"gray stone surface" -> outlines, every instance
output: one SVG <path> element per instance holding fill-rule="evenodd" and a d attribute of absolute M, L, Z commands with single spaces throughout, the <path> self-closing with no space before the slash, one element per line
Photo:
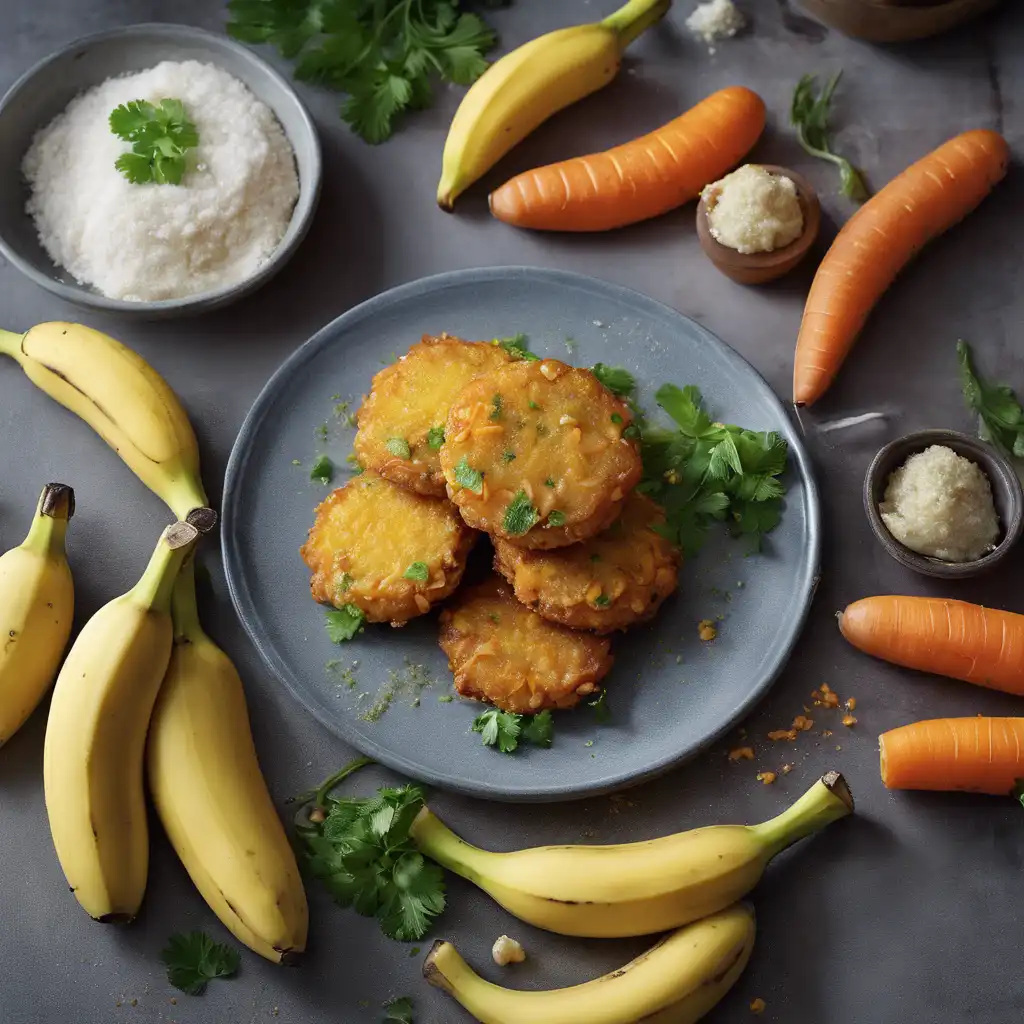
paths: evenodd
<path fill-rule="evenodd" d="M 967 796 L 889 795 L 878 782 L 876 734 L 919 717 L 1020 712 L 1020 700 L 875 664 L 845 646 L 832 615 L 849 600 L 875 592 L 946 593 L 1020 611 L 1021 551 L 993 577 L 952 586 L 907 575 L 874 543 L 860 507 L 860 479 L 872 453 L 891 435 L 929 426 L 970 427 L 956 384 L 953 342 L 970 337 L 987 369 L 1024 390 L 1021 278 L 1024 184 L 1016 166 L 996 197 L 922 257 L 882 302 L 839 383 L 806 420 L 826 504 L 823 578 L 807 629 L 784 677 L 745 725 L 759 750 L 757 762 L 729 766 L 724 747 L 625 798 L 554 807 L 505 807 L 435 794 L 431 803 L 468 838 L 499 849 L 544 842 L 632 840 L 717 821 L 762 819 L 778 810 L 829 767 L 848 773 L 861 813 L 780 859 L 756 894 L 761 936 L 747 975 L 709 1021 L 747 1021 L 750 998 L 767 1000 L 766 1020 L 800 1024 L 1001 1024 L 1024 1017 L 1019 961 L 1022 811 L 1008 800 Z M 392 143 L 373 149 L 352 138 L 336 118 L 334 96 L 302 89 L 322 132 L 327 169 L 320 216 L 292 265 L 262 292 L 239 307 L 198 320 L 143 326 L 92 316 L 88 322 L 121 337 L 154 363 L 183 397 L 200 435 L 207 481 L 216 496 L 233 437 L 257 391 L 283 357 L 320 325 L 352 304 L 398 282 L 455 267 L 523 263 L 572 268 L 638 288 L 695 317 L 750 359 L 784 397 L 789 393 L 792 348 L 810 270 L 765 290 L 747 290 L 728 283 L 701 257 L 689 209 L 606 237 L 562 237 L 519 233 L 489 219 L 479 189 L 449 218 L 432 204 L 440 150 L 457 92 L 443 92 L 436 108 L 409 121 Z M 171 931 L 199 927 L 221 933 L 160 834 L 155 836 L 148 902 L 131 929 L 104 928 L 89 921 L 68 893 L 47 834 L 40 776 L 44 715 L 40 712 L 0 754 L 0 914 L 4 923 L 0 978 L 2 1024 L 374 1022 L 387 995 L 413 994 L 421 1024 L 454 1024 L 468 1018 L 418 980 L 418 957 L 380 936 L 373 923 L 336 909 L 313 886 L 310 954 L 302 969 L 280 970 L 246 955 L 240 977 L 193 1000 L 169 989 L 157 954 Z M 829 168 L 803 157 L 786 125 L 787 98 L 799 73 L 844 68 L 838 142 L 879 186 L 911 160 L 967 126 L 1002 127 L 1020 159 L 1024 138 L 1024 10 L 1016 3 L 974 29 L 914 47 L 873 48 L 826 33 L 801 34 L 786 27 L 778 4 L 746 0 L 754 31 L 707 54 L 681 27 L 692 3 L 680 1 L 664 26 L 636 45 L 618 82 L 540 129 L 490 180 L 533 163 L 612 144 L 663 122 L 718 86 L 740 81 L 761 91 L 773 113 L 757 156 L 808 174 L 824 195 L 830 228 L 850 213 Z M 7 363 L 0 372 L 0 546 L 19 543 L 40 484 L 58 478 L 76 486 L 80 510 L 69 537 L 82 618 L 134 581 L 167 514 L 90 431 L 35 390 Z M 268 679 L 234 619 L 213 549 L 205 554 L 214 581 L 203 618 L 246 677 L 257 743 L 272 790 L 281 801 L 325 775 L 350 755 Z M 485 966 L 492 939 L 505 930 L 525 941 L 531 960 L 500 978 L 531 988 L 579 982 L 622 964 L 646 943 L 564 940 L 522 926 L 456 879 L 440 931 L 476 964 Z M 0 87 L 73 35 L 132 21 L 177 20 L 216 29 L 223 24 L 223 4 L 192 0 L 7 0 L 0 44 Z M 492 16 L 509 47 L 558 24 L 603 15 L 614 2 L 519 2 Z M 793 748 L 768 745 L 764 733 L 788 723 L 821 681 L 858 700 L 859 726 L 848 731 L 823 714 Z M 10 329 L 77 314 L 0 266 L 0 320 Z M 886 419 L 847 433 L 820 433 L 822 422 L 878 410 Z M 770 788 L 755 782 L 755 770 L 795 763 L 795 769 Z M 370 773 L 357 784 L 366 791 L 385 776 Z"/>

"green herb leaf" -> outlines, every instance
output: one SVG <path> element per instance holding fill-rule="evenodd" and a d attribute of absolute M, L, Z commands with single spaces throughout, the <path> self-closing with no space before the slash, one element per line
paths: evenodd
<path fill-rule="evenodd" d="M 476 717 L 472 724 L 472 731 L 480 733 L 483 746 L 497 746 L 502 753 L 513 753 L 518 747 L 522 716 L 492 708 Z"/>
<path fill-rule="evenodd" d="M 596 719 L 599 724 L 606 724 L 611 721 L 611 710 L 607 698 L 607 690 L 602 690 L 600 694 L 596 700 L 590 702 L 589 706 L 593 709 Z"/>
<path fill-rule="evenodd" d="M 601 384 L 614 394 L 621 396 L 628 396 L 635 390 L 636 384 L 635 379 L 630 372 L 621 367 L 613 367 L 599 362 L 594 365 L 592 372 Z"/>
<path fill-rule="evenodd" d="M 553 741 L 553 713 L 549 710 L 545 710 L 531 716 L 524 716 L 527 720 L 521 730 L 521 738 L 525 741 L 538 746 L 549 748 Z"/>
<path fill-rule="evenodd" d="M 334 643 L 340 643 L 352 640 L 363 627 L 365 615 L 358 607 L 352 604 L 346 604 L 340 609 L 334 609 L 326 611 L 326 620 L 325 625 L 330 640 Z"/>
<path fill-rule="evenodd" d="M 611 599 L 605 594 L 599 594 L 594 600 L 595 607 L 603 609 L 609 607 L 611 603 Z"/>
<path fill-rule="evenodd" d="M 493 421 L 499 420 L 501 418 L 503 406 L 503 398 L 501 394 L 495 394 L 492 399 L 492 407 L 488 418 Z"/>
<path fill-rule="evenodd" d="M 504 463 L 508 464 L 516 459 L 516 455 L 514 451 L 508 449 L 503 452 L 502 458 Z"/>
<path fill-rule="evenodd" d="M 347 572 L 343 572 L 342 575 L 338 581 L 336 588 L 339 593 L 343 593 L 349 590 L 354 582 L 354 578 Z"/>
<path fill-rule="evenodd" d="M 528 532 L 539 521 L 539 514 L 524 490 L 519 490 L 506 509 L 503 522 L 503 528 L 509 535 L 520 536 Z"/>
<path fill-rule="evenodd" d="M 552 510 L 547 517 L 547 525 L 551 527 L 559 527 L 565 524 L 566 518 L 565 513 L 559 510 Z"/>
<path fill-rule="evenodd" d="M 414 1024 L 412 1000 L 408 997 L 400 997 L 392 1000 L 384 1005 L 385 1015 L 383 1019 L 383 1024 Z"/>
<path fill-rule="evenodd" d="M 407 460 L 411 458 L 411 449 L 408 441 L 403 438 L 397 437 L 391 437 L 385 443 L 385 448 L 389 453 L 397 458 Z"/>
<path fill-rule="evenodd" d="M 469 490 L 478 495 L 482 493 L 483 487 L 483 473 L 472 468 L 465 455 L 456 466 L 454 473 L 455 481 L 459 486 Z"/>
<path fill-rule="evenodd" d="M 860 175 L 850 162 L 832 151 L 830 139 L 829 120 L 832 96 L 841 76 L 840 70 L 827 82 L 821 93 L 817 93 L 816 78 L 812 75 L 804 75 L 795 88 L 791 104 L 790 121 L 797 130 L 800 145 L 811 155 L 833 163 L 839 168 L 842 194 L 856 201 L 865 201 L 869 193 Z"/>
<path fill-rule="evenodd" d="M 495 339 L 495 343 L 502 348 L 515 360 L 537 361 L 540 357 L 529 351 L 529 343 L 526 335 L 521 332 L 507 338 Z M 536 408 L 535 404 L 531 403 L 531 408 Z"/>
<path fill-rule="evenodd" d="M 108 119 L 111 132 L 123 140 L 132 143 L 132 150 L 118 157 L 114 166 L 132 183 L 180 184 L 186 167 L 185 151 L 197 146 L 199 141 L 198 131 L 193 123 L 187 119 L 182 101 L 174 99 L 162 99 L 157 106 L 143 100 L 131 101 L 114 109 Z"/>
<path fill-rule="evenodd" d="M 216 943 L 200 930 L 186 934 L 175 934 L 170 937 L 167 945 L 160 955 L 161 960 L 166 967 L 169 984 L 190 995 L 201 995 L 210 980 L 229 977 L 237 972 L 240 961 L 239 952 L 228 945 Z"/>
<path fill-rule="evenodd" d="M 365 140 L 377 144 L 390 136 L 398 118 L 408 111 L 427 107 L 431 101 L 433 80 L 469 85 L 487 68 L 483 55 L 496 43 L 494 32 L 475 14 L 458 12 L 458 0 L 390 0 L 372 3 L 367 0 L 230 0 L 228 33 L 248 43 L 273 45 L 287 58 L 297 61 L 295 76 L 343 93 L 342 116 Z"/>
<path fill-rule="evenodd" d="M 320 455 L 316 460 L 313 465 L 310 472 L 310 479 L 323 485 L 329 485 L 333 479 L 334 467 L 332 460 L 325 455 Z"/>
<path fill-rule="evenodd" d="M 967 342 L 959 341 L 956 347 L 961 383 L 965 400 L 970 410 L 977 416 L 979 436 L 1006 455 L 1016 458 L 1024 458 L 1024 411 L 1011 388 L 1001 384 L 991 385 L 978 375 L 973 362 L 971 347 Z"/>
<path fill-rule="evenodd" d="M 437 452 L 443 445 L 445 440 L 445 434 L 443 426 L 438 425 L 430 428 L 427 434 L 427 444 L 430 449 Z"/>
<path fill-rule="evenodd" d="M 428 565 L 424 562 L 418 561 L 410 564 L 403 574 L 404 578 L 419 582 L 426 582 L 429 578 L 430 574 Z"/>

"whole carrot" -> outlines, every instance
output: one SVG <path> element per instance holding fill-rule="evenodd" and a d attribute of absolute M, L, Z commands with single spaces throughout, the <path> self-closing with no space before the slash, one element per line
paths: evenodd
<path fill-rule="evenodd" d="M 958 790 L 999 795 L 1010 795 L 1024 774 L 1024 718 L 956 718 L 919 721 L 882 734 L 879 739 L 881 776 L 885 786 L 890 789 L 935 790 L 942 791 Z"/>
<path fill-rule="evenodd" d="M 793 400 L 796 405 L 811 405 L 827 390 L 876 303 L 908 262 L 926 243 L 943 233 L 972 211 L 1006 174 L 1010 154 L 1004 138 L 993 131 L 977 130 L 960 134 L 902 172 L 855 213 L 838 234 L 819 267 L 808 296 L 798 336 L 794 367 Z"/>
<path fill-rule="evenodd" d="M 1024 615 L 984 607 L 957 600 L 890 595 L 865 598 L 848 606 L 839 617 L 840 631 L 848 641 L 862 651 L 896 664 L 1019 695 L 1024 695 Z"/>
<path fill-rule="evenodd" d="M 519 227 L 563 231 L 600 231 L 619 227 L 662 214 L 697 197 L 703 188 L 738 164 L 759 138 L 765 123 L 765 104 L 755 92 L 737 85 L 716 92 L 679 117 L 651 133 L 610 150 L 540 167 L 516 176 L 489 195 L 490 207 L 495 218 Z"/>

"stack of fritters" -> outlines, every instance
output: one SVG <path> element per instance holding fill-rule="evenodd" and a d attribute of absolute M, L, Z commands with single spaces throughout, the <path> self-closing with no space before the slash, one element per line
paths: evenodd
<path fill-rule="evenodd" d="M 664 518 L 655 503 L 633 491 L 642 469 L 630 408 L 587 371 L 552 359 L 516 358 L 495 342 L 468 342 L 444 335 L 424 338 L 395 363 L 378 373 L 359 411 L 355 453 L 365 471 L 321 503 L 302 554 L 311 570 L 313 598 L 338 607 L 354 603 L 370 621 L 401 625 L 451 595 L 460 582 L 472 544 L 484 531 L 493 541 L 495 577 L 461 592 L 442 613 L 440 642 L 449 659 L 458 692 L 521 714 L 571 706 L 596 691 L 613 663 L 606 634 L 652 617 L 677 584 L 679 554 L 655 528 Z"/>

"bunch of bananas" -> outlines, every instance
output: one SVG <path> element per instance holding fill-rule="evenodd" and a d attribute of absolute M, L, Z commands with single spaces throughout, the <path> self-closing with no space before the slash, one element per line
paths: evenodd
<path fill-rule="evenodd" d="M 92 426 L 179 519 L 164 531 L 141 579 L 128 593 L 108 603 L 87 622 L 58 671 L 71 628 L 74 588 L 64 552 L 64 534 L 75 505 L 71 488 L 53 483 L 45 489 L 26 542 L 0 558 L 0 744 L 26 720 L 57 676 L 47 723 L 44 753 L 44 789 L 52 837 L 61 866 L 76 898 L 93 918 L 107 922 L 132 920 L 141 906 L 147 879 L 149 846 L 144 795 L 145 775 L 163 826 L 189 874 L 212 909 L 241 942 L 276 963 L 294 960 L 305 948 L 309 914 L 296 860 L 258 766 L 241 681 L 232 663 L 201 630 L 197 613 L 192 556 L 198 540 L 217 522 L 200 479 L 197 441 L 187 416 L 170 387 L 141 357 L 103 333 L 71 323 L 46 323 L 19 335 L 0 331 L 0 352 L 16 360 L 33 383 Z"/>

